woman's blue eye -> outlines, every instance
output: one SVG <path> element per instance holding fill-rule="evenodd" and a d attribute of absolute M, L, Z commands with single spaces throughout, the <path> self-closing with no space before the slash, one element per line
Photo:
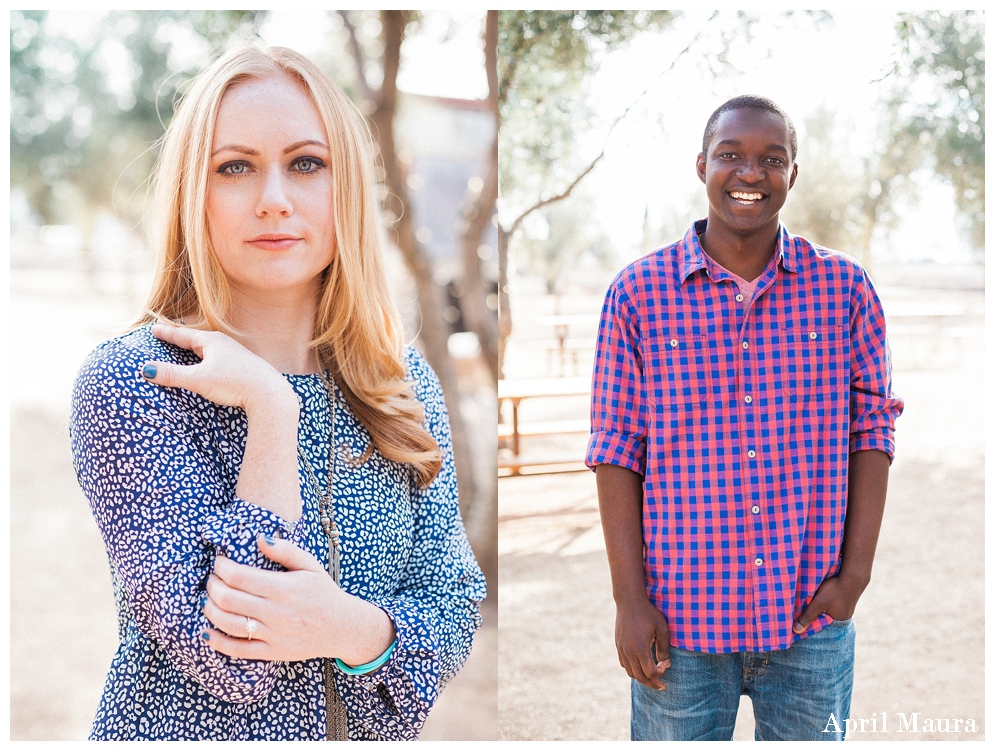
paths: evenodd
<path fill-rule="evenodd" d="M 231 175 L 235 176 L 245 174 L 248 168 L 246 164 L 241 162 L 234 162 L 222 165 L 218 170 L 219 173 Z"/>
<path fill-rule="evenodd" d="M 300 158 L 296 163 L 297 171 L 304 172 L 313 172 L 323 167 L 324 165 L 320 160 L 313 158 Z"/>

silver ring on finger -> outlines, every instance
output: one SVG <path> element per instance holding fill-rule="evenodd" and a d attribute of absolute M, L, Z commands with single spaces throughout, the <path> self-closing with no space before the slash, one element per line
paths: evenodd
<path fill-rule="evenodd" d="M 247 640 L 252 640 L 253 636 L 257 629 L 258 625 L 254 620 L 247 616 L 246 617 L 246 622 Z"/>

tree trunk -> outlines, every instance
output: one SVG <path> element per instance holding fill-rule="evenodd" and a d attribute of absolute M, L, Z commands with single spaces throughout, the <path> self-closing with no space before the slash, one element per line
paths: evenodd
<path fill-rule="evenodd" d="M 512 316 L 510 304 L 508 259 L 509 249 L 509 233 L 499 224 L 498 228 L 499 294 L 499 326 L 498 349 L 498 378 L 504 378 L 504 372 L 503 367 L 507 340 L 512 332 Z"/>
<path fill-rule="evenodd" d="M 477 498 L 471 443 L 460 409 L 460 392 L 448 350 L 448 325 L 443 316 L 445 304 L 442 288 L 434 282 L 430 259 L 415 237 L 405 173 L 397 158 L 394 131 L 397 95 L 396 78 L 399 69 L 401 45 L 403 41 L 407 19 L 404 11 L 381 11 L 384 49 L 383 58 L 383 83 L 374 97 L 375 109 L 371 116 L 379 148 L 389 194 L 385 200 L 385 209 L 393 219 L 392 227 L 396 234 L 396 242 L 415 281 L 421 317 L 420 337 L 426 358 L 438 376 L 444 392 L 453 434 L 453 452 L 457 469 L 461 511 L 466 519 L 473 519 L 472 509 Z M 468 534 L 475 546 L 480 544 L 478 531 L 468 526 Z"/>
<path fill-rule="evenodd" d="M 464 226 L 460 241 L 461 263 L 461 311 L 467 328 L 475 333 L 480 343 L 482 353 L 495 385 L 498 379 L 498 338 L 497 323 L 486 302 L 488 291 L 484 283 L 478 250 L 487 227 L 494 215 L 498 196 L 498 126 L 497 91 L 497 11 L 488 11 L 484 37 L 485 58 L 489 87 L 488 108 L 494 118 L 494 135 L 483 178 L 483 188 L 469 200 L 463 214 Z"/>

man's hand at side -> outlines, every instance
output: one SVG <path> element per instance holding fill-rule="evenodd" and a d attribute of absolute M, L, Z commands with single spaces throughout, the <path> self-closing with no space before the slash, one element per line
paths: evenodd
<path fill-rule="evenodd" d="M 596 471 L 600 511 L 612 579 L 613 595 L 616 605 L 616 643 L 620 663 L 630 677 L 651 688 L 659 690 L 665 688 L 659 679 L 670 664 L 669 655 L 669 628 L 663 615 L 649 600 L 646 593 L 643 562 L 642 513 L 643 493 L 642 489 L 643 477 L 637 473 L 621 467 L 603 464 L 598 466 Z"/>
<path fill-rule="evenodd" d="M 651 688 L 661 690 L 666 686 L 659 680 L 670 665 L 669 652 L 669 628 L 665 618 L 658 608 L 644 595 L 642 599 L 629 602 L 616 602 L 616 616 L 615 639 L 620 663 L 630 677 Z"/>

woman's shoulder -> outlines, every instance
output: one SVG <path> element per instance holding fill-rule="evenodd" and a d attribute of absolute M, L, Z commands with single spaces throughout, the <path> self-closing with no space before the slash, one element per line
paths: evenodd
<path fill-rule="evenodd" d="M 147 324 L 101 343 L 86 357 L 80 371 L 95 370 L 108 374 L 113 371 L 126 371 L 130 374 L 143 366 L 150 361 L 168 362 L 180 364 L 193 364 L 200 361 L 193 353 L 157 339 L 151 332 L 151 324 Z"/>
<path fill-rule="evenodd" d="M 140 375 L 144 365 L 151 361 L 167 362 L 181 364 L 192 364 L 200 361 L 193 353 L 157 339 L 151 334 L 151 325 L 145 325 L 101 343 L 83 361 L 76 378 L 74 394 L 77 399 L 102 395 L 106 397 L 126 393 L 157 400 L 161 398 L 166 390 L 148 382 Z"/>

